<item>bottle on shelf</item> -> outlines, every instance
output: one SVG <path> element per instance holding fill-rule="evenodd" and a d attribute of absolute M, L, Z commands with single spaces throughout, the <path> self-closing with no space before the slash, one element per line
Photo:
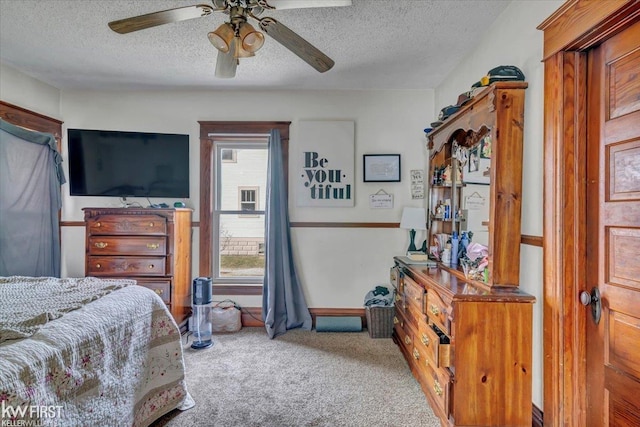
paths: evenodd
<path fill-rule="evenodd" d="M 459 246 L 459 253 L 458 258 L 463 258 L 466 254 L 466 249 L 469 243 L 467 232 L 463 232 L 460 239 Z"/>
<path fill-rule="evenodd" d="M 458 244 L 459 246 L 458 238 L 458 234 L 455 230 L 452 232 L 451 243 L 451 265 L 455 267 L 458 263 Z"/>

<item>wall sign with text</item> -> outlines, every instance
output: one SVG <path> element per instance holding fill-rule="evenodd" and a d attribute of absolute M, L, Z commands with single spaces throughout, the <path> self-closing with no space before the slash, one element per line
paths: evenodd
<path fill-rule="evenodd" d="M 353 207 L 355 198 L 354 189 L 354 121 L 300 121 L 298 138 L 296 142 L 296 158 L 292 164 L 296 180 L 296 205 L 303 207 Z"/>

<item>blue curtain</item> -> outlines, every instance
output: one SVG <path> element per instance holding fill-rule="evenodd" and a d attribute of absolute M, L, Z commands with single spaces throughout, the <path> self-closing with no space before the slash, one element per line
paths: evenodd
<path fill-rule="evenodd" d="M 310 330 L 312 325 L 312 319 L 305 300 L 295 268 L 292 251 L 289 226 L 288 205 L 284 174 L 282 143 L 279 130 L 275 129 L 271 131 L 269 142 L 265 222 L 266 228 L 266 246 L 265 275 L 263 289 L 263 299 L 262 314 L 266 329 L 270 339 L 282 334 L 291 329 L 300 328 Z"/>
<path fill-rule="evenodd" d="M 66 183 L 61 163 L 62 159 L 57 149 L 55 139 L 52 134 L 27 130 L 0 119 L 0 276 L 20 275 L 27 276 L 49 276 L 60 277 L 60 247 L 58 211 L 61 207 L 61 185 Z"/>

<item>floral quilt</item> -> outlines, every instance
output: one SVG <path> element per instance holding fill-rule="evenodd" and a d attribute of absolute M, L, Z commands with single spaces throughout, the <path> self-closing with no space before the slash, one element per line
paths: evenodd
<path fill-rule="evenodd" d="M 135 285 L 130 280 L 123 286 L 84 305 L 42 325 L 28 338 L 0 342 L 0 425 L 70 426 L 147 426 L 164 414 L 176 408 L 185 409 L 192 407 L 194 403 L 187 391 L 184 375 L 185 371 L 179 330 L 163 301 L 151 290 Z M 18 294 L 12 303 L 0 297 L 0 312 L 21 304 Z M 42 310 L 47 311 L 47 298 L 40 295 Z M 29 279 L 25 279 L 24 286 L 29 286 Z M 57 286 L 51 292 L 60 292 Z"/>

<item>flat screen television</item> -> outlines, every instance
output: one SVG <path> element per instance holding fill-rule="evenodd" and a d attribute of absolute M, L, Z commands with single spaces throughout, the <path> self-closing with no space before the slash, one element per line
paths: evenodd
<path fill-rule="evenodd" d="M 68 129 L 69 174 L 70 196 L 154 197 L 159 198 L 189 198 L 189 135 L 76 129 Z"/>

